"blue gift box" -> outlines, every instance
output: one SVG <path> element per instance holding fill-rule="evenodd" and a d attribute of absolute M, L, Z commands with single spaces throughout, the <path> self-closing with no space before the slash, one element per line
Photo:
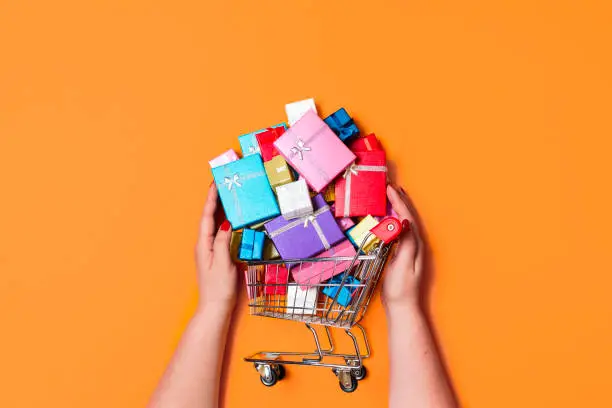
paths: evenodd
<path fill-rule="evenodd" d="M 359 135 L 359 130 L 353 120 L 348 114 L 344 108 L 340 108 L 340 109 L 333 113 L 331 115 L 324 119 L 324 121 L 344 143 L 350 139 Z"/>
<path fill-rule="evenodd" d="M 250 133 L 244 134 L 238 137 L 243 157 L 256 154 L 260 154 L 260 148 L 257 140 L 256 135 L 263 132 L 269 128 L 265 128 Z M 285 122 L 274 125 L 270 128 L 274 128 L 283 127 L 286 131 L 287 126 Z"/>
<path fill-rule="evenodd" d="M 347 307 L 349 304 L 353 295 L 356 291 L 358 287 L 356 286 L 346 286 L 349 285 L 359 285 L 361 282 L 352 276 L 347 276 L 344 282 L 344 286 L 340 289 L 340 286 L 324 286 L 323 293 L 330 298 L 332 299 L 337 295 L 339 288 L 340 292 L 336 300 L 338 304 Z M 328 284 L 341 285 L 344 274 L 340 274 L 328 281 Z"/>
<path fill-rule="evenodd" d="M 239 259 L 244 260 L 262 260 L 263 256 L 263 251 L 265 235 L 263 232 L 257 231 L 250 229 L 244 229 L 242 234 L 242 238 L 240 246 Z"/>
<path fill-rule="evenodd" d="M 263 165 L 261 155 L 252 155 L 244 158 L 212 169 L 213 175 L 226 216 L 234 230 L 279 216 L 280 212 L 276 199 L 271 187 Z"/>

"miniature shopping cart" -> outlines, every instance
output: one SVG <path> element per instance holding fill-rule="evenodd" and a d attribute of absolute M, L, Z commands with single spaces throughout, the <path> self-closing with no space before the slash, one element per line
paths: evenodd
<path fill-rule="evenodd" d="M 366 235 L 354 257 L 335 257 L 248 262 L 246 275 L 250 314 L 255 315 L 303 322 L 313 335 L 316 348 L 314 352 L 289 352 L 263 351 L 246 358 L 245 361 L 253 363 L 264 385 L 272 386 L 285 377 L 285 365 L 305 365 L 331 368 L 338 379 L 340 387 L 344 392 L 353 392 L 357 387 L 358 381 L 365 378 L 367 372 L 362 360 L 370 356 L 370 348 L 364 328 L 358 323 L 365 313 L 389 254 L 393 242 L 400 234 L 402 227 L 397 219 L 390 217 L 384 219 Z M 311 278 L 307 281 L 274 284 L 266 283 L 265 273 L 287 274 L 285 266 L 289 267 L 293 276 L 298 276 L 302 270 L 319 266 L 323 276 Z M 330 327 L 342 329 L 350 338 L 355 351 L 347 354 L 335 352 Z M 318 334 L 313 325 L 323 325 L 327 339 L 327 347 L 322 347 Z M 353 327 L 362 339 L 363 350 L 354 332 Z"/>

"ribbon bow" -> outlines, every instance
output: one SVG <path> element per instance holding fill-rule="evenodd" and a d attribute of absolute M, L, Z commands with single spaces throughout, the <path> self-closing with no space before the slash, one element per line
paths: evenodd
<path fill-rule="evenodd" d="M 300 160 L 303 160 L 303 152 L 307 151 L 311 151 L 311 148 L 305 145 L 304 141 L 300 139 L 299 138 L 296 142 L 296 146 L 292 147 L 290 151 L 295 155 L 299 156 Z"/>
<path fill-rule="evenodd" d="M 230 191 L 234 185 L 237 187 L 242 187 L 242 185 L 240 182 L 240 178 L 238 174 L 235 174 L 231 177 L 225 177 L 224 179 L 224 183 Z"/>
<path fill-rule="evenodd" d="M 354 175 L 358 175 L 358 171 L 356 167 L 358 167 L 353 162 L 345 171 L 343 177 L 346 178 L 352 173 Z"/>
<path fill-rule="evenodd" d="M 256 153 L 256 148 L 252 145 L 251 144 L 248 148 L 249 153 Z"/>
<path fill-rule="evenodd" d="M 313 215 L 305 217 L 304 222 L 304 228 L 307 228 L 309 222 L 313 224 L 314 225 L 315 220 L 316 222 L 316 217 Z"/>

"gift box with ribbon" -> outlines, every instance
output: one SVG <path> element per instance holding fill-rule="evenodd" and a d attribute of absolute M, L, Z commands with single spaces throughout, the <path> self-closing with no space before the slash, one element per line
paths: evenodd
<path fill-rule="evenodd" d="M 286 304 L 287 306 L 287 313 L 295 315 L 313 315 L 316 313 L 318 293 L 318 288 L 315 287 L 304 290 L 294 284 L 288 285 Z"/>
<path fill-rule="evenodd" d="M 342 231 L 346 231 L 355 225 L 355 223 L 352 218 L 348 217 L 336 217 L 336 221 L 341 229 Z M 330 207 L 333 213 L 335 213 L 335 204 L 332 204 Z"/>
<path fill-rule="evenodd" d="M 347 237 L 353 244 L 356 248 L 360 248 L 363 242 L 362 252 L 367 253 L 379 240 L 374 234 L 370 234 L 371 229 L 375 227 L 379 222 L 375 218 L 369 215 L 364 217 L 361 221 L 347 231 Z M 369 237 L 366 239 L 369 233 Z"/>
<path fill-rule="evenodd" d="M 249 133 L 244 134 L 238 137 L 243 157 L 256 154 L 261 154 L 259 145 L 256 136 L 260 133 L 266 132 L 268 129 L 281 128 L 286 129 L 287 125 L 284 123 L 279 123 L 279 124 L 272 126 L 269 128 L 260 129 L 256 131 Z"/>
<path fill-rule="evenodd" d="M 278 150 L 274 147 L 273 142 L 277 140 L 285 131 L 285 127 L 280 126 L 273 128 L 269 128 L 262 132 L 255 135 L 259 146 L 260 153 L 262 157 L 264 162 L 266 162 L 279 155 Z"/>
<path fill-rule="evenodd" d="M 356 162 L 347 168 L 343 176 L 335 182 L 335 217 L 365 216 L 369 214 L 376 216 L 385 216 L 387 200 L 386 193 L 386 186 L 387 172 L 385 151 L 380 150 L 373 151 L 355 152 L 357 158 Z"/>
<path fill-rule="evenodd" d="M 382 148 L 376 137 L 374 133 L 373 133 L 364 137 L 358 138 L 353 141 L 349 144 L 350 149 L 354 152 L 363 151 L 367 151 L 382 150 Z"/>
<path fill-rule="evenodd" d="M 212 169 L 213 175 L 226 216 L 235 230 L 275 217 L 281 213 L 264 169 L 263 163 L 260 155 L 252 155 L 244 158 Z"/>
<path fill-rule="evenodd" d="M 334 218 L 329 206 L 320 194 L 313 198 L 314 214 L 293 220 L 287 220 L 282 216 L 275 218 L 264 225 L 269 238 L 273 241 L 278 251 L 283 259 L 298 259 L 311 257 L 331 248 L 331 247 L 345 238 Z"/>
<path fill-rule="evenodd" d="M 348 257 L 348 260 L 343 260 L 308 262 L 303 263 L 300 268 L 292 268 L 292 275 L 295 281 L 304 289 L 311 285 L 317 285 L 331 278 L 332 277 L 345 271 L 350 267 L 357 252 L 351 242 L 345 240 L 330 249 L 318 255 L 317 258 Z M 357 260 L 355 264 L 360 263 Z"/>
<path fill-rule="evenodd" d="M 342 306 L 347 307 L 359 286 L 361 282 L 352 276 L 347 276 L 344 280 L 344 285 L 342 285 L 343 276 L 341 274 L 340 276 L 336 276 L 328 282 L 330 286 L 325 286 L 322 292 L 333 301 L 337 294 L 336 302 Z"/>
<path fill-rule="evenodd" d="M 296 181 L 276 187 L 276 191 L 281 212 L 281 215 L 288 220 L 302 217 L 313 213 L 313 207 L 312 202 L 305 179 L 300 179 Z"/>
<path fill-rule="evenodd" d="M 359 136 L 359 130 L 353 120 L 344 108 L 340 108 L 340 109 L 333 113 L 331 115 L 324 119 L 324 121 L 341 140 L 346 143 L 353 138 Z"/>
<path fill-rule="evenodd" d="M 288 120 L 289 125 L 292 126 L 296 122 L 307 112 L 311 110 L 316 114 L 317 112 L 316 106 L 313 98 L 303 100 L 290 103 L 285 105 L 285 108 Z"/>
<path fill-rule="evenodd" d="M 269 295 L 285 295 L 287 292 L 288 275 L 288 271 L 286 267 L 280 264 L 269 264 L 265 266 L 265 278 L 264 294 Z"/>
<path fill-rule="evenodd" d="M 264 162 L 264 167 L 270 183 L 274 191 L 276 190 L 276 187 L 289 183 L 293 181 L 293 176 L 291 170 L 282 156 L 276 156 L 268 161 Z"/>
<path fill-rule="evenodd" d="M 265 235 L 263 232 L 257 231 L 250 229 L 245 228 L 242 234 L 242 238 L 239 250 L 239 259 L 244 260 L 263 260 L 263 254 Z"/>
<path fill-rule="evenodd" d="M 356 157 L 322 120 L 318 116 L 314 111 L 309 111 L 273 143 L 278 150 L 292 167 L 303 177 L 314 191 L 320 192 L 338 175 L 352 163 Z"/>
<path fill-rule="evenodd" d="M 214 168 L 234 161 L 240 160 L 237 154 L 233 149 L 230 149 L 225 152 L 209 161 L 210 168 Z"/>

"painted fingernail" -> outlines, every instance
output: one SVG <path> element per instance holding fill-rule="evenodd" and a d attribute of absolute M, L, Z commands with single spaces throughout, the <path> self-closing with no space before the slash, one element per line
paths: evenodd
<path fill-rule="evenodd" d="M 227 219 L 225 220 L 224 220 L 220 227 L 220 230 L 223 231 L 229 231 L 229 230 L 231 227 L 230 223 Z"/>
<path fill-rule="evenodd" d="M 410 221 L 406 219 L 405 218 L 402 222 L 402 227 L 404 231 L 410 231 L 411 228 Z"/>

